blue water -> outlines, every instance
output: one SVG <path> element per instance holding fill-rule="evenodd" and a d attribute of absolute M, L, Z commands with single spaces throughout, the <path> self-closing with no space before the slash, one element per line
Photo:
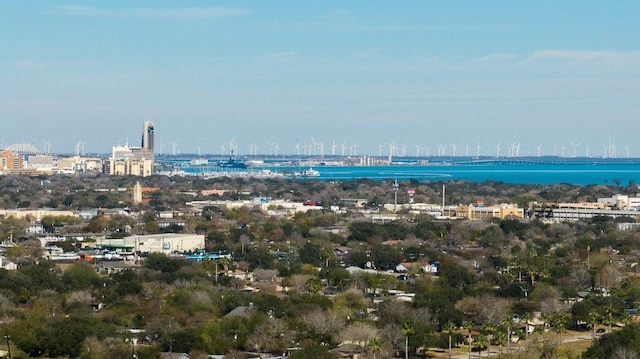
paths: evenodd
<path fill-rule="evenodd" d="M 396 179 L 398 180 L 439 181 L 462 180 L 474 182 L 493 181 L 518 184 L 552 184 L 563 183 L 584 185 L 597 184 L 619 184 L 625 186 L 632 182 L 640 183 L 640 160 L 610 161 L 605 160 L 593 161 L 588 160 L 559 162 L 550 161 L 546 162 L 536 162 L 502 161 L 473 163 L 467 162 L 445 162 L 426 165 L 359 166 L 313 166 L 320 173 L 320 177 L 304 178 L 298 178 L 302 180 L 351 180 L 361 178 L 376 180 Z M 253 170 L 267 169 L 276 172 L 287 174 L 304 170 L 310 166 L 274 166 L 253 168 Z M 186 171 L 194 173 L 202 170 L 187 167 Z"/>
<path fill-rule="evenodd" d="M 616 184 L 627 185 L 631 182 L 640 183 L 640 163 L 608 164 L 578 163 L 548 164 L 516 164 L 502 163 L 498 164 L 474 165 L 464 164 L 397 166 L 320 166 L 314 167 L 321 175 L 314 179 L 325 180 L 350 180 L 358 178 L 366 178 L 374 180 L 396 179 L 400 180 L 437 181 L 464 180 L 474 182 L 495 181 L 518 184 L 553 184 L 562 183 L 586 185 L 593 184 Z M 302 169 L 298 167 L 281 168 L 273 166 L 272 171 L 293 171 Z"/>

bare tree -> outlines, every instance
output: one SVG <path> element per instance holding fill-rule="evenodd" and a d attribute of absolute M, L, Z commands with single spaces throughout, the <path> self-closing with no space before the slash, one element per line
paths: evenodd
<path fill-rule="evenodd" d="M 324 311 L 319 309 L 311 312 L 303 316 L 302 321 L 305 326 L 314 333 L 325 336 L 328 335 L 334 335 L 344 329 L 346 325 L 346 318 L 347 314 L 344 312 L 334 310 Z"/>
<path fill-rule="evenodd" d="M 588 269 L 583 266 L 577 266 L 570 272 L 568 280 L 569 280 L 568 284 L 572 287 L 581 290 L 590 287 L 592 284 L 592 279 L 591 275 L 588 270 Z"/>
<path fill-rule="evenodd" d="M 282 353 L 287 347 L 292 337 L 292 333 L 288 329 L 285 322 L 278 318 L 270 318 L 258 325 L 248 339 L 248 343 L 259 353 L 269 352 L 270 353 Z"/>
<path fill-rule="evenodd" d="M 367 344 L 370 340 L 379 336 L 378 329 L 373 325 L 368 323 L 362 322 L 353 322 L 342 330 L 338 336 L 340 340 L 344 343 L 351 343 L 359 346 L 363 353 L 366 348 Z"/>
<path fill-rule="evenodd" d="M 497 323 L 503 318 L 508 311 L 511 304 L 509 300 L 503 298 L 499 298 L 491 294 L 483 294 L 485 295 L 474 297 L 465 297 L 456 303 L 456 308 L 470 315 L 474 321 L 481 324 L 488 323 Z"/>
<path fill-rule="evenodd" d="M 534 290 L 531 296 L 532 301 L 537 304 L 536 305 L 540 312 L 548 315 L 557 312 L 560 308 L 560 293 L 557 288 L 553 286 L 539 285 Z"/>
<path fill-rule="evenodd" d="M 596 285 L 609 291 L 616 285 L 621 281 L 623 277 L 623 273 L 613 264 L 607 264 L 599 272 L 596 277 Z"/>

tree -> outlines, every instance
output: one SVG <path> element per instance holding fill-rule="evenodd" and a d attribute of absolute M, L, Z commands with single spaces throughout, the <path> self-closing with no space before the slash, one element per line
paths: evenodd
<path fill-rule="evenodd" d="M 382 346 L 378 338 L 373 337 L 375 338 L 371 338 L 367 344 L 367 348 L 373 353 L 373 359 L 376 359 L 376 352 L 380 351 L 382 348 Z"/>
<path fill-rule="evenodd" d="M 449 321 L 443 329 L 443 333 L 447 334 L 448 336 L 448 358 L 451 359 L 452 349 L 452 337 L 453 333 L 456 329 L 456 328 L 455 324 L 451 321 Z"/>
<path fill-rule="evenodd" d="M 259 353 L 268 352 L 273 353 L 282 352 L 286 349 L 291 338 L 291 334 L 287 328 L 286 324 L 282 319 L 274 318 L 270 318 L 265 321 L 257 325 L 255 329 L 248 339 L 249 344 Z"/>
<path fill-rule="evenodd" d="M 612 326 L 615 322 L 614 313 L 615 315 L 615 309 L 613 305 L 614 304 L 609 303 L 605 308 L 604 313 L 604 321 L 608 326 L 608 333 L 611 333 Z"/>
<path fill-rule="evenodd" d="M 506 333 L 502 331 L 498 331 L 495 335 L 494 337 L 495 341 L 499 347 L 499 357 L 503 356 L 502 355 L 502 350 L 504 345 L 507 341 L 507 333 Z"/>
<path fill-rule="evenodd" d="M 567 323 L 569 319 L 569 315 L 567 313 L 563 312 L 558 312 L 553 315 L 552 320 L 553 326 L 555 330 L 559 333 L 560 337 L 560 341 L 562 341 L 562 339 L 563 333 L 566 328 Z"/>
<path fill-rule="evenodd" d="M 622 329 L 612 333 L 609 333 L 598 340 L 593 342 L 589 348 L 584 352 L 582 358 L 586 359 L 607 358 L 615 358 L 614 354 L 619 351 L 621 354 L 623 350 L 629 353 L 636 352 L 640 352 L 640 325 L 633 323 L 622 328 Z"/>
<path fill-rule="evenodd" d="M 488 349 L 489 347 L 489 338 L 485 335 L 481 333 L 476 336 L 475 345 L 478 351 L 478 356 L 481 357 L 481 353 L 484 349 Z M 487 357 L 489 357 L 489 353 L 487 353 Z"/>
<path fill-rule="evenodd" d="M 496 329 L 496 325 L 491 322 L 485 324 L 484 329 L 487 334 L 486 333 L 487 343 L 487 357 L 489 357 L 491 341 L 493 338 L 494 333 Z"/>
<path fill-rule="evenodd" d="M 308 292 L 314 294 L 318 293 L 322 288 L 322 280 L 319 278 L 315 276 L 308 279 L 305 284 L 305 287 Z"/>
<path fill-rule="evenodd" d="M 334 310 L 324 311 L 320 309 L 316 309 L 305 315 L 301 318 L 301 321 L 304 326 L 310 333 L 311 338 L 317 342 L 334 343 L 334 336 L 342 330 L 346 325 L 346 313 Z"/>
<path fill-rule="evenodd" d="M 527 338 L 529 333 L 529 323 L 531 322 L 532 318 L 532 314 L 529 312 L 524 312 L 520 317 L 520 318 L 525 324 L 525 338 Z"/>
<path fill-rule="evenodd" d="M 363 353 L 371 339 L 379 337 L 378 329 L 373 325 L 369 323 L 357 321 L 350 324 L 346 327 L 340 332 L 339 337 L 341 341 L 349 341 L 359 346 Z"/>
<path fill-rule="evenodd" d="M 595 340 L 596 328 L 600 321 L 601 316 L 600 315 L 597 311 L 593 310 L 589 312 L 587 323 L 588 327 L 590 327 L 592 331 L 592 341 Z"/>
<path fill-rule="evenodd" d="M 472 338 L 472 331 L 474 328 L 474 323 L 470 321 L 466 321 L 468 322 L 463 323 L 463 327 L 468 333 L 468 355 L 469 359 L 471 358 Z"/>
<path fill-rule="evenodd" d="M 413 325 L 412 323 L 408 321 L 404 321 L 401 325 L 401 331 L 402 333 L 405 337 L 405 359 L 408 359 L 408 350 L 409 336 L 414 334 L 415 330 Z"/>
<path fill-rule="evenodd" d="M 144 267 L 164 273 L 174 273 L 178 271 L 181 267 L 187 264 L 185 260 L 177 258 L 170 258 L 163 253 L 150 253 L 143 262 Z"/>

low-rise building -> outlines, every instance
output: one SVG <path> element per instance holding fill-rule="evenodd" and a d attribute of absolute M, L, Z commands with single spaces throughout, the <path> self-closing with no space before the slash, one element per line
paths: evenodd
<path fill-rule="evenodd" d="M 96 241 L 96 245 L 103 248 L 108 249 L 128 251 L 134 251 L 140 253 L 162 253 L 169 254 L 175 252 L 183 253 L 188 252 L 194 252 L 205 247 L 205 236 L 197 234 L 185 234 L 163 233 L 164 234 L 140 235 L 131 236 L 118 239 L 114 238 L 102 238 Z"/>
<path fill-rule="evenodd" d="M 464 206 L 464 205 L 456 207 L 456 217 L 471 220 L 479 220 L 496 218 L 500 219 L 515 218 L 524 218 L 524 209 L 518 207 L 514 204 L 499 204 L 501 205 L 489 206 L 480 206 L 472 205 Z"/>

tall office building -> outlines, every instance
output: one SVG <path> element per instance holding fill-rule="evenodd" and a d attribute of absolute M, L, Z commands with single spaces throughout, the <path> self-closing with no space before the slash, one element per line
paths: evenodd
<path fill-rule="evenodd" d="M 147 176 L 152 175 L 154 163 L 154 126 L 153 122 L 147 121 L 143 124 L 142 142 L 140 147 L 118 146 L 114 146 L 112 152 L 112 156 L 106 165 L 105 172 L 111 175 L 121 175 Z"/>
<path fill-rule="evenodd" d="M 141 146 L 143 150 L 150 152 L 154 152 L 154 126 L 153 122 L 149 121 L 145 121 L 143 124 L 143 128 L 142 141 Z"/>

